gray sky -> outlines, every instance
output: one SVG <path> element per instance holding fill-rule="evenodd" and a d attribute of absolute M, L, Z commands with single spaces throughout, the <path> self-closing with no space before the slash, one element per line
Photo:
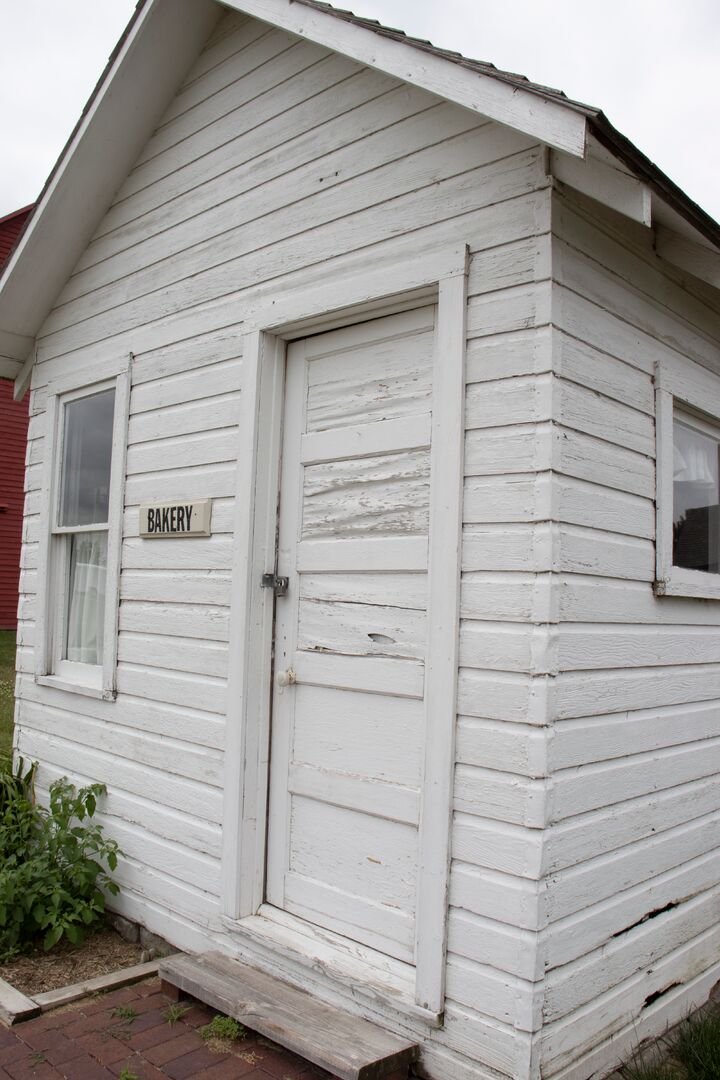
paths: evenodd
<path fill-rule="evenodd" d="M 354 11 L 465 54 L 513 70 L 602 108 L 611 121 L 710 214 L 720 220 L 720 145 L 718 115 L 718 84 L 720 80 L 720 2 L 711 0 L 561 0 L 336 0 L 339 6 L 352 6 Z M 0 0 L 3 32 L 0 41 L 0 96 L 4 166 L 0 172 L 0 216 L 35 200 L 134 6 L 134 0 Z"/>

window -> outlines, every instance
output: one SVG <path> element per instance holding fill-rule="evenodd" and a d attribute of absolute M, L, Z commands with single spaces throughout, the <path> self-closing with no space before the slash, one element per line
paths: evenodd
<path fill-rule="evenodd" d="M 657 552 L 656 589 L 657 593 L 720 599 L 720 378 L 689 361 L 684 364 L 658 366 L 656 399 L 657 461 Z"/>
<path fill-rule="evenodd" d="M 720 428 L 675 406 L 673 426 L 673 565 L 712 574 L 720 574 Z"/>
<path fill-rule="evenodd" d="M 114 697 L 119 555 L 128 377 L 126 372 L 97 383 L 66 390 L 64 384 L 49 387 L 47 416 L 51 436 L 46 463 L 46 509 L 48 520 L 45 549 L 40 565 L 45 568 L 45 601 L 36 667 L 36 678 L 60 687 L 104 697 Z"/>

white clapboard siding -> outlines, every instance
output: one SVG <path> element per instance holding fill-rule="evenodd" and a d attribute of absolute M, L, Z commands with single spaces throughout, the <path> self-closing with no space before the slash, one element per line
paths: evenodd
<path fill-rule="evenodd" d="M 113 756 L 171 772 L 216 787 L 220 787 L 221 757 L 218 751 L 187 744 L 171 738 L 145 735 L 126 729 L 118 729 L 115 725 L 85 717 L 75 717 L 70 713 L 23 701 L 22 710 L 22 726 L 53 736 L 61 727 L 65 739 Z"/>
<path fill-rule="evenodd" d="M 550 574 L 506 573 L 493 571 L 463 574 L 461 605 L 461 614 L 468 619 L 532 622 L 536 615 L 541 615 L 540 621 L 548 622 Z M 474 532 L 465 529 L 465 537 L 470 537 L 463 547 L 468 557 L 472 557 Z"/>
<path fill-rule="evenodd" d="M 450 903 L 459 911 L 469 911 L 493 920 L 503 922 L 514 928 L 536 931 L 540 928 L 542 920 L 542 906 L 538 883 L 509 874 L 463 862 L 456 859 L 453 864 L 450 887 Z"/>
<path fill-rule="evenodd" d="M 353 142 L 295 170 L 292 176 L 292 198 L 295 203 L 312 196 L 321 182 L 327 190 L 365 172 L 369 160 L 377 167 L 397 159 L 400 144 L 405 154 L 418 151 L 433 141 L 439 142 L 478 126 L 477 120 L 469 114 L 464 116 L 450 106 L 436 105 L 430 109 L 431 101 L 425 93 L 408 91 L 385 96 L 371 106 L 373 119 L 366 123 L 365 137 L 359 147 Z M 233 198 L 228 198 L 227 177 L 223 177 L 224 190 L 218 184 L 212 193 L 213 203 L 204 213 L 196 213 L 187 221 L 179 220 L 172 230 L 174 253 L 206 245 L 214 237 L 221 250 L 227 233 L 247 223 L 249 218 L 259 219 L 284 207 L 288 201 L 288 174 L 291 161 L 286 161 L 282 177 L 269 177 L 261 186 L 262 171 L 247 165 L 244 178 L 234 175 Z M 140 271 L 167 255 L 167 240 L 162 232 L 154 236 L 142 238 L 114 254 L 105 237 L 102 263 L 76 273 L 61 297 L 65 303 L 117 277 Z"/>
<path fill-rule="evenodd" d="M 499 721 L 458 716 L 456 739 L 456 754 L 458 763 L 473 765 L 533 778 L 546 775 L 554 740 L 549 745 L 545 732 L 529 725 L 511 724 Z"/>
<path fill-rule="evenodd" d="M 629 227 L 588 200 L 566 194 L 555 197 L 553 261 L 556 371 L 561 377 L 556 419 L 573 435 L 554 462 L 562 474 L 584 480 L 586 493 L 596 492 L 598 513 L 564 514 L 553 557 L 558 570 L 556 659 L 559 673 L 551 700 L 555 734 L 547 746 L 547 767 L 552 776 L 545 861 L 548 876 L 545 909 L 549 924 L 544 949 L 548 970 L 545 1001 L 547 1031 L 542 1040 L 542 1071 L 550 1077 L 586 1053 L 587 1061 L 572 1074 L 579 1077 L 613 1064 L 608 1037 L 630 1027 L 658 1035 L 667 1016 L 692 1008 L 691 983 L 719 956 L 713 936 L 720 805 L 717 787 L 720 610 L 717 603 L 654 597 L 654 408 L 652 379 L 657 361 L 681 362 L 684 355 L 712 367 L 716 360 L 720 323 L 718 311 L 657 261 L 648 230 Z M 622 526 L 601 496 L 610 488 L 626 493 L 628 514 Z"/>
<path fill-rule="evenodd" d="M 538 979 L 536 942 L 533 934 L 468 912 L 454 911 L 451 915 L 449 924 L 448 947 L 451 954 L 464 956 L 524 980 L 534 981 Z"/>
<path fill-rule="evenodd" d="M 158 375 L 156 365 L 158 360 L 153 357 L 152 379 L 138 382 L 138 373 L 147 367 L 147 357 L 134 357 L 133 386 L 130 401 L 130 413 L 133 418 L 138 414 L 179 406 L 186 406 L 198 400 L 220 396 L 240 391 L 242 383 L 242 360 L 235 358 L 241 346 L 237 338 L 231 338 L 227 345 L 228 351 L 235 355 L 226 361 L 215 352 L 218 344 L 213 341 L 209 346 L 207 359 L 205 363 L 197 343 L 193 355 L 195 364 L 191 370 L 172 374 L 166 369 Z"/>
<path fill-rule="evenodd" d="M 720 736 L 720 717 L 714 703 L 672 705 L 657 711 L 641 709 L 634 714 L 632 724 L 628 724 L 627 719 L 616 715 L 598 715 L 565 722 L 555 725 L 553 742 L 548 749 L 549 758 L 554 771 L 595 761 L 604 761 L 644 752 L 650 753 L 663 747 L 694 743 Z"/>
<path fill-rule="evenodd" d="M 615 851 L 600 855 L 554 875 L 548 886 L 548 911 L 555 920 L 600 900 L 707 853 L 716 847 L 719 812 L 715 811 L 710 814 L 625 846 Z"/>
<path fill-rule="evenodd" d="M 552 798 L 554 820 L 559 820 L 644 795 L 650 792 L 679 785 L 717 773 L 720 762 L 720 739 L 709 739 L 700 743 L 658 750 L 650 754 L 638 754 L 618 760 L 555 773 Z"/>
<path fill-rule="evenodd" d="M 221 831 L 217 826 L 184 813 L 162 806 L 148 798 L 133 797 L 111 786 L 102 800 L 100 812 L 105 820 L 116 819 L 132 824 L 146 832 L 206 854 L 212 858 L 219 859 L 221 851 Z M 61 777 L 62 773 L 53 767 L 42 766 L 42 778 L 44 783 L 49 784 Z"/>
<path fill-rule="evenodd" d="M 554 969 L 570 962 L 609 942 L 622 939 L 627 932 L 647 920 L 653 920 L 661 913 L 679 906 L 687 896 L 697 895 L 713 887 L 717 880 L 717 854 L 712 852 L 680 867 L 674 868 L 648 881 L 594 904 L 589 908 L 558 923 L 547 939 L 545 954 L 548 967 Z"/>
<path fill-rule="evenodd" d="M 177 572 L 164 566 L 156 568 L 142 568 L 124 571 L 121 577 L 120 601 L 127 600 L 167 603 L 177 602 L 178 598 Z M 228 607 L 230 600 L 231 578 L 229 572 L 210 570 L 184 571 L 183 576 L 182 601 L 190 604 L 199 603 L 212 606 Z"/>
<path fill-rule="evenodd" d="M 221 750 L 224 744 L 224 728 L 222 720 L 203 711 L 190 709 L 186 707 L 168 706 L 161 703 L 125 696 L 123 700 L 122 728 L 127 727 L 162 736 L 170 736 L 188 743 L 194 743 Z M 39 686 L 31 679 L 24 676 L 20 679 L 19 694 L 21 711 L 26 702 L 68 710 L 74 714 L 117 723 L 116 712 L 112 702 L 98 701 L 76 695 L 71 696 L 65 691 L 50 687 Z"/>
<path fill-rule="evenodd" d="M 21 728 L 18 751 L 27 758 L 40 760 L 61 770 L 66 774 L 79 774 L 113 786 L 130 794 L 146 796 L 150 790 L 162 795 L 162 803 L 201 819 L 217 823 L 221 822 L 221 799 L 219 790 L 199 783 L 174 776 L 161 769 L 155 769 L 142 764 L 117 759 L 107 754 L 64 739 L 56 734 L 48 735 L 37 730 Z"/>
<path fill-rule="evenodd" d="M 590 576 L 583 573 L 561 575 L 559 582 L 558 606 L 562 621 L 588 623 L 596 621 L 603 623 L 718 626 L 720 621 L 715 604 L 677 597 L 670 598 L 668 603 L 658 603 L 647 581 L 611 580 L 607 578 Z"/>
<path fill-rule="evenodd" d="M 343 222 L 355 212 L 359 218 L 367 217 L 369 222 L 376 213 L 373 204 L 386 197 L 388 183 L 392 183 L 396 203 L 412 194 L 414 204 L 418 199 L 415 189 L 418 171 L 433 172 L 437 177 L 439 192 L 445 180 L 452 188 L 458 175 L 497 169 L 497 159 L 517 148 L 519 138 L 509 131 L 504 138 L 501 128 L 493 128 L 489 139 L 478 139 L 474 132 L 449 139 L 447 146 L 431 146 L 398 161 L 377 168 L 369 178 L 337 188 L 330 188 L 321 201 L 314 199 L 301 203 L 302 213 L 296 203 L 265 213 L 261 205 L 257 221 L 248 221 L 245 215 L 236 228 L 215 238 L 198 240 L 192 247 L 193 278 L 185 282 L 189 257 L 182 251 L 151 265 L 144 263 L 134 271 L 130 265 L 124 297 L 126 309 L 146 306 L 150 297 L 157 305 L 159 289 L 165 301 L 164 310 L 179 302 L 179 283 L 186 297 L 185 305 L 208 297 L 207 289 L 223 275 L 225 293 L 234 280 L 233 266 L 241 263 L 237 252 L 252 252 L 263 246 L 302 234 L 314 226 L 320 231 L 332 220 L 334 237 L 345 230 L 337 219 L 340 214 Z M 80 307 L 89 319 L 116 306 L 116 290 L 112 279 L 87 294 L 74 299 L 63 293 L 46 324 L 46 332 L 50 334 L 75 325 Z M 125 269 L 121 264 L 117 277 L 124 277 Z"/>
<path fill-rule="evenodd" d="M 348 251 L 361 236 L 366 247 L 406 234 L 412 228 L 419 229 L 493 203 L 503 191 L 507 197 L 533 191 L 539 184 L 538 152 L 534 149 L 503 158 L 510 148 L 494 147 L 489 154 L 500 159 L 433 183 L 432 187 L 412 191 L 392 199 L 392 215 L 383 203 L 317 226 L 314 234 L 318 242 L 308 246 L 306 234 L 282 238 L 258 251 L 259 236 L 245 240 L 250 252 L 196 274 L 188 267 L 189 277 L 141 295 L 119 307 L 112 306 L 114 290 L 108 286 L 108 295 L 95 303 L 84 319 L 76 309 L 86 310 L 82 299 L 58 309 L 45 325 L 44 350 L 53 351 L 60 347 L 76 350 L 89 346 L 104 334 L 126 334 L 158 319 L 189 312 L 193 308 L 250 287 L 263 275 L 271 278 L 316 265 L 326 268 L 327 261 Z M 546 324 L 550 289 L 543 284 L 524 290 L 510 290 L 497 305 L 497 330 L 519 325 Z M 525 311 L 536 298 L 541 303 L 536 316 L 529 319 Z M 477 311 L 478 318 L 490 332 L 492 323 Z M 407 178 L 408 185 L 417 183 L 417 172 Z M 262 230 L 263 245 L 273 239 Z M 378 195 L 387 199 L 387 184 Z"/>
<path fill-rule="evenodd" d="M 618 851 L 636 842 L 649 839 L 675 827 L 704 817 L 717 809 L 713 800 L 712 777 L 700 777 L 686 783 L 638 797 L 621 804 L 612 804 L 587 813 L 575 819 L 569 819 L 553 827 L 546 839 L 545 851 L 547 868 L 550 872 L 579 865 L 588 859 L 613 851 Z"/>

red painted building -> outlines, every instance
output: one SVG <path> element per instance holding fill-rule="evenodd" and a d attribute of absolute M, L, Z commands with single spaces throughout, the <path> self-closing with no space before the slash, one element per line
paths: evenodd
<path fill-rule="evenodd" d="M 13 382 L 0 378 L 0 629 L 16 629 L 17 619 L 19 564 L 21 545 L 24 491 L 24 477 L 28 414 L 28 396 L 21 402 L 13 401 Z M 33 207 L 29 206 L 0 218 L 0 271 L 6 263 Z"/>

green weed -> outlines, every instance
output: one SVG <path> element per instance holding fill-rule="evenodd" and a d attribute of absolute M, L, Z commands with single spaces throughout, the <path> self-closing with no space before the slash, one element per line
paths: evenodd
<path fill-rule="evenodd" d="M 129 1024 L 133 1022 L 133 1020 L 137 1018 L 138 1014 L 133 1005 L 127 1006 L 120 1006 L 113 1009 L 111 1015 L 120 1019 Z"/>
<path fill-rule="evenodd" d="M 164 1012 L 163 1015 L 167 1023 L 172 1026 L 186 1015 L 190 1011 L 190 1007 L 177 1003 L 171 1003 Z"/>
<path fill-rule="evenodd" d="M 200 1029 L 200 1033 L 203 1039 L 207 1040 L 215 1038 L 236 1041 L 245 1037 L 246 1031 L 244 1027 L 236 1020 L 230 1017 L 217 1014 L 210 1023 Z"/>
<path fill-rule="evenodd" d="M 683 1025 L 673 1047 L 673 1055 L 683 1066 L 688 1080 L 716 1080 L 720 1075 L 720 1016 L 707 1014 L 706 1015 L 690 1019 Z"/>
<path fill-rule="evenodd" d="M 666 1050 L 665 1060 L 645 1065 L 640 1058 L 636 1057 L 622 1067 L 621 1072 L 625 1080 L 720 1080 L 720 1014 L 708 1012 L 702 1015 L 688 1018 L 672 1036 L 661 1040 Z"/>

